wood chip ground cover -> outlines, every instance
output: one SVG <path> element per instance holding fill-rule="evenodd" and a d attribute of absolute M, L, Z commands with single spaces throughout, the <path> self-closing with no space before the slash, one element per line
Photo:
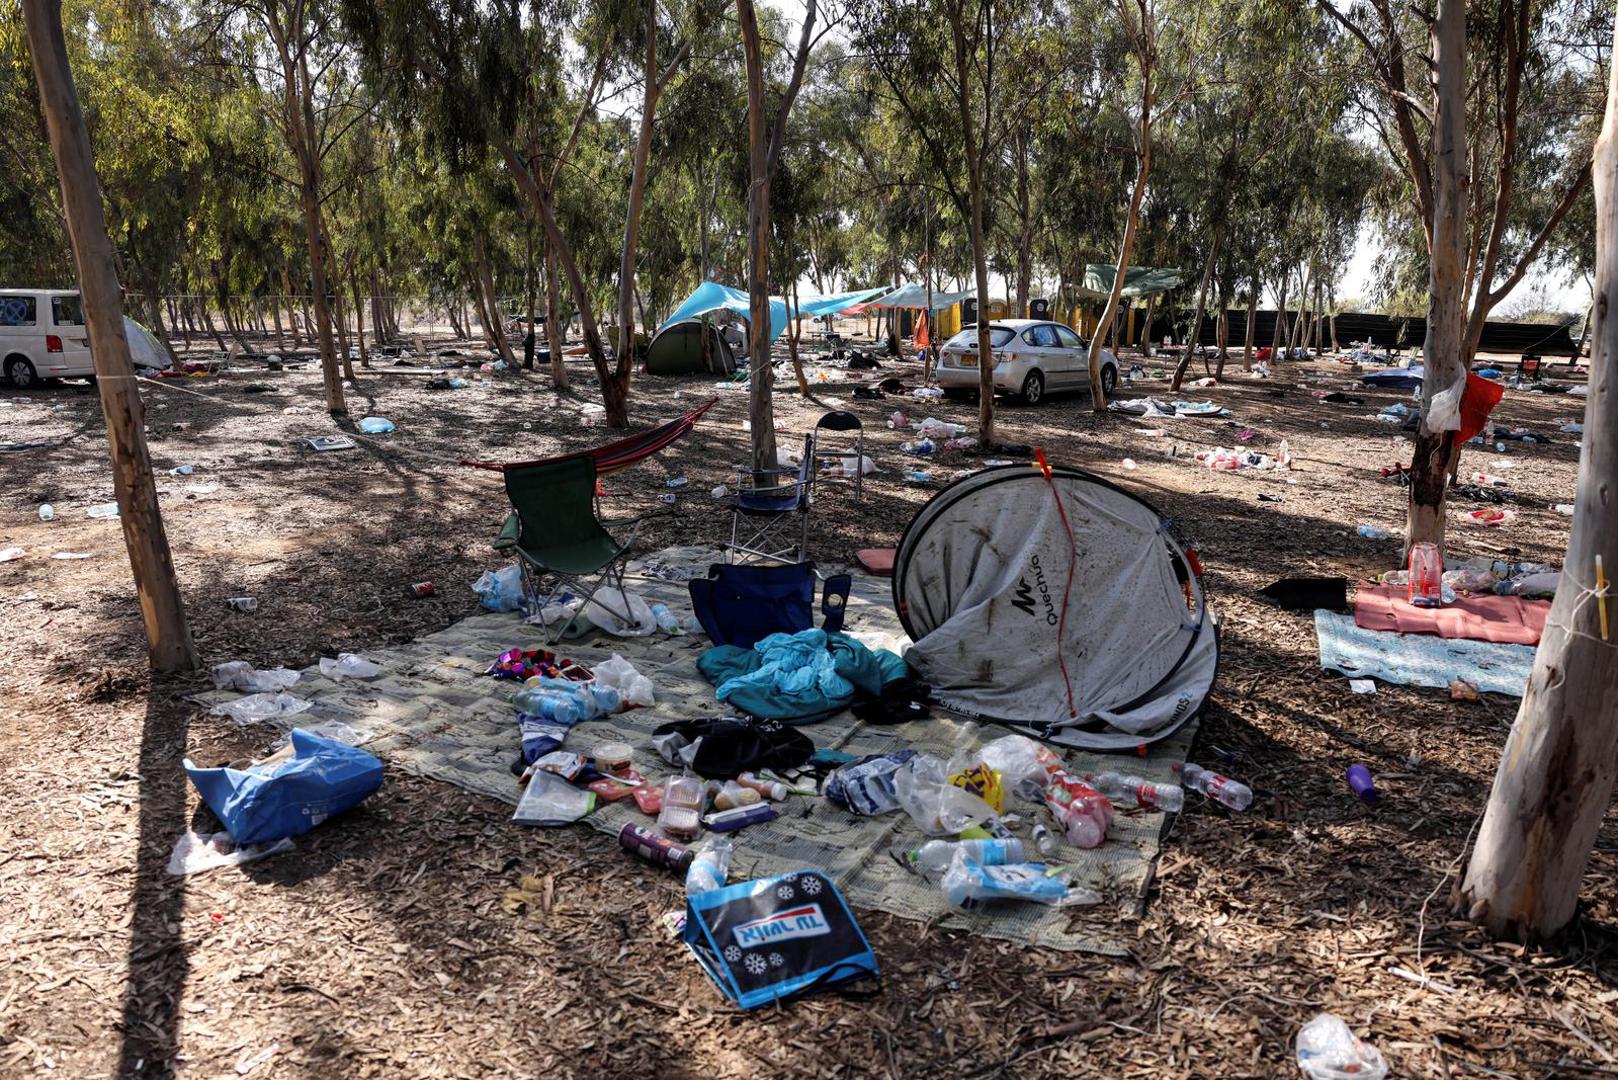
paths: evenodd
<path fill-rule="evenodd" d="M 1000 411 L 1001 436 L 1113 478 L 1169 512 L 1199 549 L 1225 626 L 1222 677 L 1192 757 L 1252 782 L 1259 799 L 1245 815 L 1194 799 L 1166 840 L 1154 893 L 1124 961 L 1043 952 L 871 913 L 863 921 L 887 976 L 883 995 L 860 1003 L 827 996 L 744 1016 L 723 1007 L 694 962 L 660 930 L 659 916 L 682 903 L 679 883 L 588 829 L 521 831 L 503 804 L 395 772 L 365 807 L 304 837 L 289 855 L 181 879 L 164 872 L 175 839 L 188 827 L 213 828 L 177 765 L 263 753 L 274 733 L 236 727 L 185 702 L 201 678 L 149 679 L 119 527 L 83 511 L 112 497 L 98 402 L 83 386 L 0 394 L 0 440 L 57 443 L 0 457 L 0 547 L 22 546 L 25 557 L 0 565 L 0 626 L 10 653 L 0 676 L 0 806 L 0 1076 L 961 1076 L 1260 1077 L 1293 1075 L 1291 1039 L 1317 1010 L 1336 1011 L 1381 1048 L 1399 1076 L 1618 1076 L 1618 831 L 1604 827 L 1567 940 L 1545 950 L 1494 944 L 1448 913 L 1451 876 L 1482 806 L 1516 701 L 1451 702 L 1443 693 L 1384 686 L 1366 696 L 1318 670 L 1311 622 L 1251 598 L 1282 574 L 1372 574 L 1392 567 L 1398 546 L 1353 535 L 1362 521 L 1398 531 L 1405 493 L 1376 473 L 1408 456 L 1401 436 L 1369 415 L 1403 395 L 1362 391 L 1366 406 L 1321 404 L 1312 391 L 1344 388 L 1348 374 L 1318 362 L 1193 393 L 1232 408 L 1230 420 L 1140 421 L 1091 415 L 1082 397 Z M 463 390 L 429 391 L 420 369 L 376 368 L 348 391 L 353 416 L 387 415 L 399 430 L 344 452 L 316 454 L 301 439 L 330 432 L 313 368 L 180 380 L 143 390 L 169 536 L 204 659 L 302 667 L 318 656 L 411 640 L 473 612 L 469 582 L 498 563 L 488 545 L 506 510 L 498 479 L 454 461 L 535 457 L 611 438 L 580 420 L 594 393 L 586 366 L 573 367 L 576 393 L 557 395 L 540 375 L 488 377 Z M 612 509 L 648 508 L 672 475 L 689 478 L 673 514 L 642 531 L 647 547 L 719 541 L 729 523 L 708 494 L 745 457 L 745 395 L 702 380 L 639 379 L 631 405 L 633 426 L 648 426 L 718 392 L 721 402 L 692 438 L 607 483 Z M 1556 561 L 1564 547 L 1578 451 L 1557 421 L 1582 415 L 1582 400 L 1508 391 L 1496 419 L 1552 433 L 1553 444 L 1467 453 L 1462 470 L 1507 476 L 1515 522 L 1494 530 L 1459 525 L 1459 512 L 1485 504 L 1457 498 L 1451 534 L 1456 555 Z M 836 383 L 816 389 L 859 413 L 882 472 L 867 481 L 864 505 L 828 488 L 810 530 L 817 559 L 840 563 L 860 547 L 890 545 L 930 491 L 902 483 L 909 460 L 882 421 L 895 410 L 972 425 L 976 406 L 909 399 L 864 402 Z M 1286 439 L 1297 463 L 1290 474 L 1213 473 L 1191 458 L 1248 427 L 1266 453 Z M 791 445 L 828 405 L 798 400 L 785 383 L 776 401 L 783 444 Z M 1368 763 L 1385 794 L 1375 807 L 1358 802 L 1341 779 L 1351 762 Z M 975 459 L 948 451 L 923 465 L 940 478 Z M 231 611 L 226 597 L 257 596 L 257 612 Z M 90 551 L 88 561 L 50 560 L 54 551 Z M 426 579 L 438 592 L 418 600 L 407 586 Z"/>

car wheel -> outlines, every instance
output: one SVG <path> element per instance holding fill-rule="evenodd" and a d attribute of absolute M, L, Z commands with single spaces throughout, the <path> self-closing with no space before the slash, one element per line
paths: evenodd
<path fill-rule="evenodd" d="M 1117 368 L 1111 365 L 1107 365 L 1102 368 L 1101 375 L 1101 383 L 1104 399 L 1110 399 L 1113 395 L 1117 380 Z"/>
<path fill-rule="evenodd" d="M 39 385 L 40 381 L 36 370 L 31 361 L 24 357 L 13 357 L 6 362 L 5 372 L 14 387 L 20 390 L 33 388 Z"/>
<path fill-rule="evenodd" d="M 1043 398 L 1045 386 L 1044 376 L 1039 371 L 1029 372 L 1022 385 L 1020 392 L 1020 397 L 1023 403 L 1030 406 L 1037 405 Z"/>

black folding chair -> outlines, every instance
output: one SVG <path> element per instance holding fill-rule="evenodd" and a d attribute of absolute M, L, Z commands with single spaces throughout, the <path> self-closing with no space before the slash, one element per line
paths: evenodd
<path fill-rule="evenodd" d="M 856 502 L 862 501 L 865 452 L 863 425 L 858 416 L 848 411 L 839 410 L 825 413 L 814 425 L 817 439 L 814 454 L 817 469 L 820 461 L 829 460 L 840 461 L 852 455 L 855 460 L 853 483 L 856 493 Z M 846 438 L 849 432 L 855 433 L 852 448 L 846 445 L 839 447 L 825 446 L 818 439 L 821 430 L 840 433 Z"/>
<path fill-rule="evenodd" d="M 732 535 L 726 552 L 733 563 L 745 563 L 756 558 L 795 564 L 808 561 L 808 532 L 815 468 L 814 437 L 806 435 L 802 460 L 797 467 L 738 471 L 737 488 L 732 510 Z M 795 525 L 797 529 L 797 539 L 789 538 L 789 532 Z"/>

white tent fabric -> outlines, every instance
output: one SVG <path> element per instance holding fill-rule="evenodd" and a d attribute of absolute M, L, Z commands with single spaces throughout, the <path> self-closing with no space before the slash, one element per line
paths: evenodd
<path fill-rule="evenodd" d="M 867 302 L 866 307 L 891 308 L 928 309 L 929 305 L 928 293 L 924 286 L 910 283 Z M 953 293 L 934 290 L 931 295 L 931 310 L 935 312 L 946 310 L 964 299 L 976 296 L 976 289 Z"/>
<path fill-rule="evenodd" d="M 133 365 L 137 368 L 167 369 L 170 365 L 170 357 L 161 343 L 146 327 L 125 315 L 124 326 Z"/>
<path fill-rule="evenodd" d="M 1194 573 L 1155 510 L 1123 490 L 1078 470 L 1055 468 L 1051 478 L 1023 465 L 982 470 L 942 491 L 913 519 L 895 555 L 894 596 L 902 620 L 915 643 L 906 656 L 945 707 L 966 714 L 1016 724 L 1052 740 L 1096 749 L 1124 749 L 1167 736 L 1198 711 L 1211 688 L 1217 663 L 1217 639 Z M 1193 602 L 1188 605 L 1181 575 L 1191 584 Z"/>
<path fill-rule="evenodd" d="M 750 314 L 750 296 L 746 292 L 713 282 L 704 282 L 657 328 L 659 332 L 678 322 L 718 310 L 730 310 L 747 318 Z M 879 288 L 835 294 L 800 296 L 796 305 L 798 318 L 832 314 L 845 308 L 865 301 L 883 291 Z M 773 296 L 769 298 L 771 317 L 771 342 L 781 335 L 789 320 L 789 299 Z"/>

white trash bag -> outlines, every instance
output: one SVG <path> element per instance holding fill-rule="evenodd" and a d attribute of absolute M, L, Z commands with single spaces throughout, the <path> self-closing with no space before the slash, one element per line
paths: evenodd
<path fill-rule="evenodd" d="M 654 685 L 650 679 L 642 674 L 628 661 L 618 654 L 613 654 L 608 661 L 593 666 L 592 670 L 596 683 L 616 689 L 625 705 L 651 706 L 655 704 Z"/>
<path fill-rule="evenodd" d="M 640 594 L 628 593 L 610 587 L 605 587 L 596 591 L 584 609 L 584 615 L 595 625 L 610 634 L 621 637 L 636 637 L 647 636 L 658 631 L 658 623 L 647 601 Z"/>

